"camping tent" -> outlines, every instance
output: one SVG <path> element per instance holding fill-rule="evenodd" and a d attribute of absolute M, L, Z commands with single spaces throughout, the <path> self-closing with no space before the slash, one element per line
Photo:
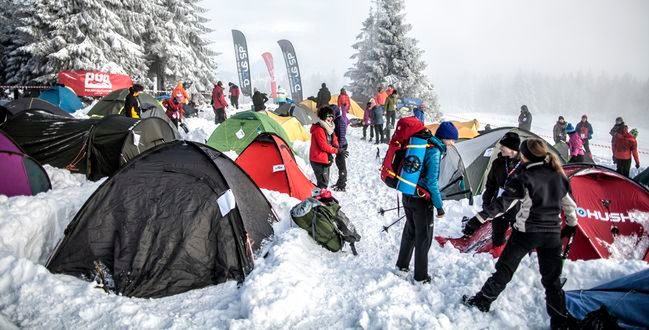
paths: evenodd
<path fill-rule="evenodd" d="M 12 139 L 0 130 L 0 195 L 5 195 L 9 197 L 21 195 L 31 196 L 51 189 L 51 184 L 47 174 L 40 164 L 30 157 L 24 154 L 22 150 L 14 143 Z"/>
<path fill-rule="evenodd" d="M 212 147 L 220 151 L 225 152 L 232 150 L 239 154 L 259 135 L 263 133 L 273 133 L 279 136 L 285 141 L 290 141 L 284 129 L 264 112 L 243 111 L 236 114 L 226 120 L 217 127 L 209 138 L 207 144 Z"/>
<path fill-rule="evenodd" d="M 67 87 L 58 85 L 50 88 L 42 92 L 39 96 L 39 98 L 59 107 L 67 112 L 72 113 L 82 108 L 83 105 L 73 90 Z"/>
<path fill-rule="evenodd" d="M 303 106 L 299 104 L 287 104 L 282 105 L 275 110 L 274 113 L 280 116 L 286 117 L 287 116 L 292 116 L 296 118 L 303 125 L 310 125 L 317 122 L 319 120 L 315 113 L 308 108 Z"/>
<path fill-rule="evenodd" d="M 0 106 L 0 123 L 10 119 L 15 116 L 21 112 L 28 110 L 42 110 L 60 116 L 73 118 L 70 114 L 54 105 L 46 101 L 36 98 L 20 98 Z"/>
<path fill-rule="evenodd" d="M 269 117 L 276 121 L 283 128 L 291 142 L 293 142 L 297 140 L 302 141 L 310 141 L 310 134 L 295 117 L 286 117 L 277 115 L 272 112 L 268 111 L 267 113 Z"/>
<path fill-rule="evenodd" d="M 459 135 L 459 139 L 463 140 L 464 139 L 471 139 L 479 135 L 478 130 L 480 126 L 479 122 L 476 118 L 472 120 L 466 122 L 452 121 L 452 123 L 458 130 Z M 434 135 L 440 124 L 438 123 L 433 123 L 426 126 Z"/>
<path fill-rule="evenodd" d="M 125 99 L 129 92 L 130 91 L 126 88 L 114 91 L 100 99 L 92 108 L 88 113 L 89 116 L 96 117 L 102 117 L 114 114 L 123 114 L 123 108 L 125 103 Z M 141 93 L 138 97 L 140 101 L 140 105 L 141 109 L 147 109 L 153 106 L 158 108 L 164 112 L 165 110 L 159 102 L 152 96 L 146 93 Z"/>
<path fill-rule="evenodd" d="M 313 183 L 309 181 L 299 168 L 295 160 L 293 153 L 286 143 L 279 136 L 272 134 L 265 133 L 260 135 L 246 148 L 243 151 L 235 161 L 252 179 L 260 188 L 276 191 L 287 194 L 298 199 L 303 200 L 311 196 L 311 192 L 314 187 Z"/>
<path fill-rule="evenodd" d="M 612 254 L 609 248 L 617 238 L 632 236 L 643 237 L 644 230 L 640 222 L 646 221 L 649 210 L 649 191 L 633 181 L 605 167 L 592 164 L 568 164 L 563 166 L 565 172 L 569 179 L 573 197 L 577 205 L 578 226 L 568 257 L 572 260 L 585 260 L 607 258 Z M 481 227 L 468 239 L 461 238 L 457 239 L 435 238 L 441 243 L 449 241 L 462 252 L 491 252 L 497 257 L 501 251 L 492 251 L 491 238 L 491 225 L 487 223 Z M 649 262 L 649 250 L 645 249 L 641 251 L 633 251 L 638 259 L 644 258 Z"/>
<path fill-rule="evenodd" d="M 350 98 L 350 108 L 348 114 L 350 117 L 363 118 L 364 112 L 363 108 L 355 101 Z M 316 102 L 308 99 L 301 102 L 300 105 L 310 109 L 313 113 L 317 113 Z M 332 95 L 331 100 L 330 98 L 329 104 L 337 104 L 338 98 L 339 95 Z"/>
<path fill-rule="evenodd" d="M 635 177 L 634 180 L 643 185 L 648 186 L 649 186 L 649 167 Z"/>
<path fill-rule="evenodd" d="M 273 234 L 272 223 L 277 221 L 270 205 L 259 189 L 241 169 L 225 155 L 202 144 L 182 141 L 175 141 L 152 148 L 124 166 L 101 185 L 78 212 L 65 231 L 65 236 L 47 263 L 47 268 L 52 272 L 72 275 L 91 281 L 99 276 L 97 269 L 101 270 L 101 278 L 112 278 L 114 286 L 110 288 L 125 296 L 144 297 L 163 297 L 223 282 L 232 278 L 241 282 L 254 266 L 254 254 L 261 246 L 263 241 Z"/>
<path fill-rule="evenodd" d="M 79 119 L 56 116 L 43 111 L 29 110 L 22 113 L 0 126 L 26 153 L 42 163 L 84 174 L 91 180 L 96 180 L 112 174 L 122 165 L 140 153 L 156 145 L 176 139 L 173 130 L 163 120 L 158 118 L 134 119 L 123 116 L 115 115 L 103 118 L 85 119 Z"/>
<path fill-rule="evenodd" d="M 619 278 L 607 283 L 600 285 L 588 290 L 574 290 L 566 292 L 566 306 L 571 315 L 579 319 L 584 319 L 588 313 L 598 310 L 601 306 L 605 306 L 609 314 L 617 318 L 619 325 L 625 328 L 649 328 L 649 268 L 629 275 Z"/>
<path fill-rule="evenodd" d="M 471 191 L 465 186 L 464 178 L 466 171 L 461 157 L 455 146 L 447 146 L 447 150 L 440 163 L 440 171 L 438 181 L 439 188 L 443 199 L 446 200 L 460 200 L 466 198 L 472 198 Z"/>
<path fill-rule="evenodd" d="M 148 109 L 141 112 L 141 118 L 148 118 L 153 117 L 160 118 L 166 122 L 172 129 L 175 135 L 176 139 L 181 139 L 181 137 L 176 127 L 171 120 L 166 114 L 165 111 L 162 110 L 156 107 L 152 107 Z"/>

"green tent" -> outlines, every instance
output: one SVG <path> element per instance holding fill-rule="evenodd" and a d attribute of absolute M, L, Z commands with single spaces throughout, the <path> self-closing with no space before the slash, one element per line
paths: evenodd
<path fill-rule="evenodd" d="M 208 145 L 222 152 L 226 152 L 232 150 L 239 154 L 262 133 L 274 133 L 290 145 L 290 140 L 282 127 L 275 121 L 263 112 L 244 111 L 236 114 L 226 120 L 217 127 L 207 141 Z"/>
<path fill-rule="evenodd" d="M 129 92 L 127 88 L 116 90 L 105 96 L 97 103 L 93 107 L 88 113 L 89 116 L 98 117 L 104 117 L 113 114 L 123 114 L 123 108 L 125 103 L 125 99 Z M 140 101 L 140 106 L 142 110 L 148 109 L 155 106 L 164 112 L 165 110 L 159 102 L 152 96 L 142 92 L 138 97 Z"/>

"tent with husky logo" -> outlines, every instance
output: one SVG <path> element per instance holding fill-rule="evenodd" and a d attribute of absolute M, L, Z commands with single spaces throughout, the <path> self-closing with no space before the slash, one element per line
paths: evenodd
<path fill-rule="evenodd" d="M 24 153 L 9 136 L 7 136 L 4 132 L 0 131 L 0 195 L 4 195 L 9 197 L 22 195 L 27 196 L 35 195 L 41 192 L 51 189 L 51 184 L 48 175 L 38 162 Z"/>
<path fill-rule="evenodd" d="M 237 158 L 236 162 L 252 179 L 258 187 L 287 194 L 300 200 L 310 197 L 314 184 L 303 174 L 295 160 L 293 153 L 287 143 L 278 136 L 273 134 L 265 133 L 258 136 Z"/>
<path fill-rule="evenodd" d="M 207 146 L 193 142 L 175 141 L 150 149 L 128 163 L 101 185 L 83 206 L 65 230 L 65 236 L 48 261 L 47 267 L 51 272 L 71 275 L 90 281 L 97 279 L 107 288 L 125 296 L 149 298 L 163 297 L 231 280 L 242 281 L 253 270 L 255 254 L 262 246 L 262 242 L 273 234 L 272 225 L 277 219 L 264 195 L 245 173 L 227 156 Z"/>
<path fill-rule="evenodd" d="M 641 225 L 649 220 L 649 191 L 635 182 L 605 167 L 592 164 L 570 164 L 562 166 L 569 179 L 573 197 L 577 205 L 578 226 L 568 257 L 572 260 L 585 260 L 607 258 L 614 254 L 620 258 L 643 259 L 649 262 L 649 252 L 647 248 L 625 251 L 617 249 L 615 243 L 618 239 L 623 240 L 627 244 L 634 240 L 638 247 L 642 246 L 641 241 L 647 239 L 646 229 Z M 462 252 L 490 252 L 495 256 L 500 255 L 501 249 L 492 249 L 491 238 L 491 224 L 487 223 L 482 226 L 469 238 L 450 239 L 437 237 L 438 242 L 443 243 L 449 241 Z"/>
<path fill-rule="evenodd" d="M 64 168 L 73 172 L 85 174 L 88 179 L 95 180 L 111 175 L 122 165 L 145 150 L 165 142 L 176 140 L 176 133 L 166 122 L 159 118 L 134 119 L 118 115 L 114 115 L 103 118 L 79 119 L 58 116 L 42 111 L 31 110 L 22 112 L 17 116 L 0 126 L 26 153 L 42 164 L 48 164 L 55 167 Z"/>
<path fill-rule="evenodd" d="M 239 154 L 251 143 L 255 140 L 258 135 L 265 133 L 271 133 L 275 134 L 291 145 L 290 140 L 282 127 L 264 112 L 242 111 L 227 119 L 216 128 L 208 139 L 207 144 L 212 147 L 222 152 L 226 152 L 232 150 Z"/>

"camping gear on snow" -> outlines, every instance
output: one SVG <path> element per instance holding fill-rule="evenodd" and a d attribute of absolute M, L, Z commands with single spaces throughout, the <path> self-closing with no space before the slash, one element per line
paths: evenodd
<path fill-rule="evenodd" d="M 634 237 L 638 240 L 647 239 L 647 231 L 641 226 L 641 221 L 646 221 L 646 215 L 649 211 L 649 190 L 629 179 L 605 167 L 592 164 L 568 164 L 563 166 L 570 183 L 573 198 L 578 206 L 576 211 L 578 220 L 576 231 L 568 256 L 572 260 L 585 260 L 605 258 L 610 257 L 617 238 L 626 238 Z M 491 225 L 487 223 L 479 228 L 473 235 L 467 238 L 451 238 L 435 237 L 440 244 L 444 244 L 449 241 L 462 252 L 468 253 L 489 252 L 496 257 L 500 255 L 502 248 L 492 250 L 491 235 L 492 231 Z M 638 251 L 633 250 L 638 259 L 649 261 L 649 249 Z"/>
<path fill-rule="evenodd" d="M 649 328 L 649 268 L 641 271 L 616 279 L 604 284 L 585 290 L 572 290 L 566 292 L 566 306 L 571 315 L 579 319 L 585 318 L 588 314 L 601 308 L 605 307 L 609 314 L 616 318 L 619 326 L 626 328 Z"/>
<path fill-rule="evenodd" d="M 236 160 L 236 163 L 248 174 L 258 187 L 287 194 L 300 200 L 310 197 L 314 186 L 299 168 L 295 160 L 293 153 L 285 141 L 275 134 L 269 133 L 264 133 L 257 136 L 254 141 L 243 150 Z"/>
<path fill-rule="evenodd" d="M 0 106 L 0 124 L 8 120 L 22 112 L 28 110 L 42 110 L 55 115 L 72 118 L 72 117 L 69 113 L 46 101 L 36 98 L 20 98 Z"/>
<path fill-rule="evenodd" d="M 465 184 L 464 180 L 465 170 L 464 164 L 460 155 L 455 146 L 456 145 L 447 145 L 446 153 L 443 155 L 440 164 L 440 171 L 438 179 L 438 184 L 443 200 L 457 200 L 467 198 L 469 198 L 469 201 L 472 205 L 472 194 Z"/>
<path fill-rule="evenodd" d="M 241 169 L 225 155 L 202 144 L 182 141 L 175 141 L 152 148 L 124 166 L 100 186 L 84 205 L 65 230 L 65 235 L 48 262 L 47 267 L 51 272 L 68 274 L 92 281 L 97 278 L 107 279 L 102 284 L 120 294 L 131 297 L 163 297 L 231 280 L 243 281 L 254 267 L 254 255 L 260 248 L 264 240 L 273 234 L 272 223 L 277 221 L 269 203 L 259 189 Z"/>
<path fill-rule="evenodd" d="M 635 177 L 634 180 L 639 183 L 645 186 L 648 186 L 649 188 L 649 167 Z"/>
<path fill-rule="evenodd" d="M 353 254 L 357 255 L 354 243 L 360 241 L 361 237 L 356 231 L 352 223 L 342 211 L 337 201 L 333 198 L 328 198 L 319 200 L 314 198 L 309 198 L 291 208 L 291 216 L 294 222 L 301 228 L 307 231 L 312 238 L 321 245 L 332 252 L 336 252 L 341 250 L 346 242 L 350 243 Z"/>
<path fill-rule="evenodd" d="M 570 149 L 569 145 L 566 142 L 562 141 L 558 141 L 560 142 L 554 144 L 553 146 L 559 153 L 563 159 L 568 160 L 570 159 Z"/>
<path fill-rule="evenodd" d="M 458 138 L 461 140 L 467 139 L 471 139 L 479 135 L 478 131 L 480 127 L 479 121 L 476 119 L 464 122 L 456 121 L 451 121 L 452 124 L 457 128 L 458 132 Z M 441 123 L 434 123 L 425 126 L 431 131 L 431 133 L 435 134 L 440 124 Z"/>
<path fill-rule="evenodd" d="M 39 98 L 59 107 L 69 113 L 72 113 L 84 107 L 79 98 L 72 89 L 64 86 L 60 86 L 56 85 L 42 92 L 39 96 Z"/>
<path fill-rule="evenodd" d="M 129 88 L 125 88 L 114 91 L 100 99 L 92 108 L 88 113 L 89 116 L 94 117 L 102 117 L 114 114 L 119 114 L 124 115 L 123 109 L 125 104 L 125 99 L 129 92 Z M 146 93 L 142 92 L 138 97 L 140 101 L 140 108 L 145 109 L 151 106 L 155 106 L 164 112 L 165 110 L 159 102 L 152 96 Z"/>
<path fill-rule="evenodd" d="M 290 140 L 282 127 L 264 112 L 242 111 L 227 119 L 215 129 L 209 138 L 207 144 L 212 147 L 222 152 L 226 152 L 232 150 L 239 154 L 259 135 L 263 133 L 274 133 L 285 141 L 291 146 Z"/>
<path fill-rule="evenodd" d="M 406 107 L 412 109 L 416 107 L 420 107 L 423 103 L 422 99 L 418 98 L 406 97 L 404 98 L 398 98 L 395 109 L 400 109 Z"/>
<path fill-rule="evenodd" d="M 311 137 L 310 134 L 295 117 L 285 116 L 287 117 L 281 116 L 269 111 L 266 111 L 267 115 L 278 123 L 283 128 L 291 142 L 298 141 L 296 140 L 307 142 L 305 141 L 310 141 Z"/>
<path fill-rule="evenodd" d="M 170 118 L 166 115 L 165 111 L 162 110 L 157 107 L 153 106 L 149 106 L 149 107 L 141 109 L 140 118 L 144 119 L 145 118 L 149 118 L 153 117 L 162 119 L 171 127 L 174 133 L 176 139 L 182 139 L 178 131 L 173 123 Z M 187 134 L 188 129 L 185 129 Z"/>
<path fill-rule="evenodd" d="M 350 98 L 350 108 L 348 112 L 348 116 L 350 119 L 354 117 L 357 118 L 363 118 L 364 112 L 363 108 L 359 106 L 357 102 Z M 298 104 L 311 110 L 313 114 L 317 113 L 317 104 L 314 100 L 307 99 Z M 337 105 L 339 95 L 332 95 L 329 104 L 333 105 Z"/>
<path fill-rule="evenodd" d="M 112 174 L 122 165 L 140 153 L 150 148 L 163 143 L 175 140 L 177 134 L 166 122 L 159 118 L 134 119 L 118 115 L 114 115 L 103 118 L 79 119 L 58 116 L 39 110 L 31 110 L 23 112 L 0 126 L 26 153 L 41 163 L 70 170 L 75 173 L 84 173 L 89 180 L 96 180 Z"/>
<path fill-rule="evenodd" d="M 420 177 L 427 145 L 427 141 L 421 138 L 412 136 L 408 141 L 402 165 L 401 166 L 399 174 L 399 180 L 396 187 L 397 190 L 407 195 L 414 195 Z"/>
<path fill-rule="evenodd" d="M 287 116 L 292 116 L 296 118 L 302 125 L 310 125 L 315 123 L 319 120 L 315 112 L 308 108 L 300 104 L 287 104 L 282 105 L 275 110 L 274 113 L 280 116 L 286 117 Z"/>
<path fill-rule="evenodd" d="M 5 195 L 9 197 L 22 195 L 27 196 L 31 196 L 51 189 L 51 184 L 48 175 L 38 162 L 24 153 L 11 138 L 0 130 L 0 195 Z"/>

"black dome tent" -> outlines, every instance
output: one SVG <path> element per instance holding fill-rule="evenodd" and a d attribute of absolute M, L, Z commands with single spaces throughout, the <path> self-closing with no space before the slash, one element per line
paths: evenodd
<path fill-rule="evenodd" d="M 47 267 L 51 272 L 68 274 L 90 280 L 96 278 L 113 279 L 111 288 L 122 295 L 138 297 L 163 297 L 223 282 L 230 279 L 241 281 L 253 268 L 254 254 L 260 247 L 263 240 L 273 234 L 272 223 L 277 221 L 269 203 L 251 179 L 227 156 L 207 146 L 192 142 L 176 141 L 161 145 L 149 150 L 127 164 L 100 186 L 76 215 L 65 231 L 65 236 L 48 262 Z"/>
<path fill-rule="evenodd" d="M 73 118 L 70 114 L 64 110 L 48 102 L 38 98 L 20 98 L 0 106 L 0 124 L 12 118 L 22 112 L 28 110 L 42 110 L 52 114 L 59 115 L 59 116 Z"/>
<path fill-rule="evenodd" d="M 116 115 L 98 119 L 78 119 L 59 116 L 40 110 L 26 110 L 0 126 L 26 153 L 42 164 L 49 164 L 54 167 L 65 168 L 73 172 L 86 174 L 87 178 L 91 180 L 97 180 L 113 173 L 122 165 L 140 153 L 154 146 L 177 139 L 175 132 L 166 122 L 158 118 L 134 119 Z"/>

